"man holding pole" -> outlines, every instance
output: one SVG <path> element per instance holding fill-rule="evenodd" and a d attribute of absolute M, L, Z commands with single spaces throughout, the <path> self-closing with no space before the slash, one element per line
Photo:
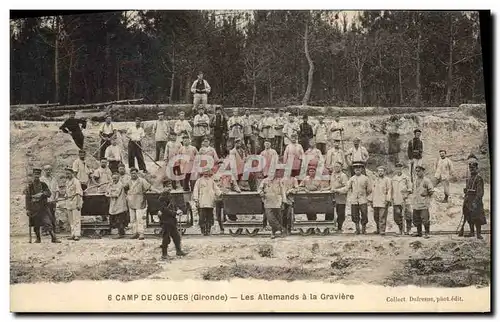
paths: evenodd
<path fill-rule="evenodd" d="M 99 158 L 101 159 L 105 157 L 105 152 L 107 148 L 107 147 L 111 145 L 111 140 L 116 137 L 116 129 L 114 129 L 113 125 L 111 122 L 111 116 L 107 114 L 105 121 L 102 125 L 99 132 L 99 135 L 101 139 L 100 147 L 99 152 Z"/>
<path fill-rule="evenodd" d="M 88 166 L 85 159 L 87 153 L 83 150 L 79 150 L 79 158 L 74 161 L 72 166 L 72 170 L 74 171 L 76 175 L 76 179 L 78 179 L 80 183 L 83 190 L 86 190 L 92 173 L 91 169 Z"/>
<path fill-rule="evenodd" d="M 144 130 L 141 124 L 141 119 L 137 116 L 135 125 L 129 128 L 126 135 L 129 140 L 128 147 L 128 158 L 129 168 L 135 168 L 135 159 L 137 159 L 139 169 L 146 173 L 147 172 L 145 164 L 144 159 L 141 141 L 145 136 Z"/>
<path fill-rule="evenodd" d="M 55 232 L 57 232 L 57 227 L 55 214 L 56 210 L 56 206 L 59 193 L 59 185 L 57 180 L 52 174 L 52 168 L 50 165 L 46 165 L 43 167 L 44 175 L 40 177 L 40 181 L 44 182 L 48 187 L 51 193 L 51 196 L 47 198 L 47 206 L 50 211 L 51 218 L 53 227 Z M 44 232 L 45 235 L 48 232 Z"/>
<path fill-rule="evenodd" d="M 66 179 L 67 177 L 66 186 L 65 197 L 66 201 L 64 203 L 70 227 L 71 235 L 68 240 L 78 241 L 80 237 L 81 233 L 81 211 L 83 203 L 83 193 L 82 186 L 79 180 L 75 177 L 75 173 L 72 168 L 66 168 Z"/>
<path fill-rule="evenodd" d="M 156 155 L 155 160 L 156 162 L 160 161 L 160 157 L 161 153 L 164 153 L 168 137 L 169 132 L 169 128 L 168 121 L 164 120 L 164 113 L 159 111 L 158 115 L 158 119 L 153 125 L 153 132 L 155 137 L 156 149 Z"/>

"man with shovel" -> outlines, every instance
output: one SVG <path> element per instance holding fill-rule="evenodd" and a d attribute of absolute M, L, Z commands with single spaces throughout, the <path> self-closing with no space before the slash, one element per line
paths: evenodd
<path fill-rule="evenodd" d="M 129 140 L 128 147 L 128 158 L 129 168 L 135 168 L 135 159 L 137 159 L 138 166 L 140 170 L 141 170 L 145 173 L 147 172 L 145 164 L 144 159 L 141 141 L 145 136 L 144 130 L 141 124 L 141 119 L 137 116 L 135 123 L 135 125 L 129 128 L 126 135 Z"/>

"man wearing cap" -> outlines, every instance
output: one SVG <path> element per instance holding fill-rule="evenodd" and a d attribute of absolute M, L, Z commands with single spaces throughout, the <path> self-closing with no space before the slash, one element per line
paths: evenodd
<path fill-rule="evenodd" d="M 29 222 L 30 230 L 33 226 L 36 235 L 36 239 L 35 243 L 41 243 L 41 227 L 45 227 L 50 235 L 53 243 L 60 243 L 60 241 L 56 238 L 51 214 L 47 204 L 47 199 L 52 195 L 48 186 L 45 182 L 40 181 L 41 169 L 37 168 L 33 168 L 33 180 L 28 185 L 25 191 L 25 205 L 27 214 L 29 218 Z"/>
<path fill-rule="evenodd" d="M 334 221 L 335 210 L 337 214 L 337 231 L 342 234 L 342 228 L 345 220 L 345 216 L 347 193 L 334 192 L 338 189 L 345 188 L 347 185 L 349 180 L 346 174 L 342 170 L 342 164 L 339 162 L 335 162 L 333 166 L 332 173 L 330 179 L 330 189 L 334 194 L 335 205 L 334 210 L 332 213 L 325 217 L 326 221 Z"/>
<path fill-rule="evenodd" d="M 262 173 L 264 177 L 268 176 L 269 169 L 270 169 L 273 164 L 278 162 L 278 158 L 279 158 L 278 154 L 275 149 L 272 148 L 272 144 L 270 140 L 265 140 L 264 143 L 264 150 L 259 154 L 264 158 L 265 162 L 262 172 Z"/>
<path fill-rule="evenodd" d="M 193 131 L 193 135 L 195 146 L 198 150 L 201 148 L 203 138 L 209 135 L 210 133 L 210 120 L 208 115 L 204 113 L 204 109 L 201 106 L 198 110 L 198 114 L 194 116 L 193 126 L 194 125 Z"/>
<path fill-rule="evenodd" d="M 421 134 L 421 129 L 414 129 L 414 138 L 408 142 L 407 152 L 408 158 L 410 161 L 409 167 L 411 180 L 413 181 L 415 176 L 414 170 L 417 165 L 422 165 L 423 147 L 423 143 L 420 138 Z"/>
<path fill-rule="evenodd" d="M 411 211 L 409 203 L 408 198 L 412 191 L 412 186 L 411 181 L 408 176 L 404 175 L 402 171 L 403 167 L 403 163 L 397 162 L 396 167 L 395 174 L 391 180 L 392 188 L 391 190 L 392 194 L 393 214 L 395 222 L 398 226 L 400 234 L 410 235 L 412 224 Z"/>
<path fill-rule="evenodd" d="M 161 194 L 159 198 L 160 207 L 159 208 L 159 214 L 160 220 L 162 227 L 162 246 L 161 244 L 162 252 L 161 260 L 168 260 L 168 246 L 172 238 L 172 240 L 175 246 L 177 256 L 183 256 L 187 255 L 181 248 L 181 237 L 177 228 L 177 216 L 175 207 L 171 201 L 171 196 L 169 191 L 165 189 Z"/>
<path fill-rule="evenodd" d="M 128 210 L 127 203 L 127 198 L 123 183 L 120 180 L 120 175 L 117 173 L 113 173 L 112 177 L 112 181 L 108 187 L 106 192 L 106 196 L 110 199 L 109 204 L 109 208 L 110 222 L 111 226 L 118 229 L 118 236 L 119 240 L 125 236 L 125 230 L 127 219 L 127 214 Z"/>
<path fill-rule="evenodd" d="M 355 224 L 356 228 L 356 235 L 361 233 L 366 234 L 366 225 L 368 222 L 368 197 L 372 192 L 372 187 L 367 176 L 362 173 L 365 164 L 353 162 L 354 174 L 349 180 L 346 186 L 342 188 L 333 189 L 333 193 L 347 193 L 349 201 L 351 205 L 351 214 L 352 220 Z M 360 222 L 362 227 L 360 232 Z"/>
<path fill-rule="evenodd" d="M 135 123 L 135 125 L 130 127 L 127 131 L 126 135 L 129 140 L 128 145 L 128 158 L 129 168 L 135 167 L 135 159 L 137 159 L 138 166 L 141 171 L 147 172 L 145 164 L 144 159 L 141 140 L 145 137 L 145 133 L 141 123 L 141 119 L 137 116 Z"/>
<path fill-rule="evenodd" d="M 274 128 L 276 125 L 276 120 L 270 115 L 270 111 L 269 110 L 265 110 L 263 116 L 260 121 L 259 126 L 259 148 L 260 152 L 259 153 L 264 149 L 264 141 L 267 139 L 273 141 L 275 136 L 275 132 Z"/>
<path fill-rule="evenodd" d="M 321 151 L 316 147 L 315 143 L 315 139 L 314 138 L 310 140 L 310 144 L 311 143 L 309 147 L 304 153 L 305 156 L 308 161 L 308 165 L 304 165 L 309 168 L 312 167 L 316 169 L 317 169 L 320 162 L 323 156 Z"/>
<path fill-rule="evenodd" d="M 221 195 L 221 191 L 211 175 L 211 169 L 205 169 L 202 176 L 195 183 L 192 195 L 199 214 L 199 224 L 201 232 L 205 237 L 211 234 L 211 228 L 214 223 L 213 212 L 217 198 Z"/>
<path fill-rule="evenodd" d="M 79 150 L 79 158 L 74 161 L 72 166 L 72 170 L 76 173 L 76 179 L 78 179 L 81 184 L 81 189 L 86 190 L 90 179 L 91 177 L 92 171 L 88 166 L 85 159 L 87 153 L 83 150 Z"/>
<path fill-rule="evenodd" d="M 206 156 L 214 162 L 214 165 L 212 169 L 212 173 L 216 173 L 218 169 L 219 158 L 214 148 L 210 146 L 210 140 L 207 136 L 203 138 L 201 149 L 200 147 L 198 154 Z M 201 159 L 200 162 L 200 167 L 202 168 L 206 167 L 207 160 Z"/>
<path fill-rule="evenodd" d="M 107 147 L 105 153 L 104 157 L 108 162 L 109 168 L 113 174 L 114 173 L 117 172 L 119 164 L 123 163 L 125 159 L 123 152 L 120 146 L 118 146 L 118 143 L 116 138 L 112 138 L 111 141 L 111 145 Z"/>
<path fill-rule="evenodd" d="M 60 130 L 64 133 L 69 133 L 72 137 L 75 143 L 79 149 L 83 149 L 84 143 L 84 136 L 82 132 L 82 128 L 85 129 L 87 124 L 86 120 L 80 119 L 75 119 L 76 112 L 69 112 L 69 118 L 61 125 Z"/>
<path fill-rule="evenodd" d="M 298 176 L 300 173 L 301 163 L 305 156 L 303 148 L 300 144 L 297 143 L 297 134 L 292 134 L 291 139 L 291 143 L 287 145 L 284 152 L 283 161 L 286 165 L 291 159 L 292 165 L 291 176 L 294 177 Z"/>
<path fill-rule="evenodd" d="M 64 207 L 66 210 L 71 234 L 68 239 L 71 240 L 78 241 L 81 235 L 81 211 L 83 204 L 83 193 L 82 186 L 79 181 L 75 176 L 74 170 L 70 168 L 66 168 L 66 186 Z"/>
<path fill-rule="evenodd" d="M 449 188 L 449 182 L 451 178 L 452 178 L 454 174 L 454 170 L 452 161 L 446 156 L 446 150 L 441 149 L 439 152 L 440 156 L 436 163 L 436 171 L 434 176 L 435 178 L 435 185 L 436 187 L 439 183 L 443 183 L 444 194 L 444 198 L 442 202 L 447 204 L 450 193 Z"/>
<path fill-rule="evenodd" d="M 222 195 L 231 191 L 238 192 L 236 193 L 241 193 L 241 190 L 237 183 L 233 178 L 232 175 L 224 174 L 226 175 L 220 175 L 217 173 L 214 177 L 215 182 L 221 191 L 221 195 L 216 199 L 215 207 L 216 217 L 219 225 L 220 233 L 224 235 L 224 228 L 223 224 L 226 220 L 226 214 L 222 215 L 223 206 Z M 237 216 L 235 215 L 228 216 L 230 220 L 235 221 L 237 220 Z"/>
<path fill-rule="evenodd" d="M 484 211 L 483 199 L 484 193 L 484 181 L 479 172 L 478 162 L 471 159 L 468 165 L 470 173 L 470 177 L 466 181 L 466 186 L 463 191 L 465 195 L 463 205 L 463 210 L 464 220 L 458 235 L 460 236 L 464 236 L 464 226 L 466 222 L 469 224 L 470 234 L 465 237 L 473 237 L 475 232 L 478 239 L 483 239 L 481 232 L 481 226 L 486 224 L 486 217 Z"/>
<path fill-rule="evenodd" d="M 431 199 L 434 192 L 434 189 L 431 180 L 425 176 L 425 168 L 421 165 L 416 165 L 415 170 L 416 176 L 413 183 L 413 218 L 413 222 L 417 229 L 417 232 L 411 235 L 415 237 L 422 237 L 422 224 L 425 230 L 423 234 L 424 238 L 429 238 L 430 228 L 430 215 L 429 211 Z"/>
<path fill-rule="evenodd" d="M 291 136 L 294 134 L 298 135 L 299 131 L 300 131 L 300 127 L 298 122 L 295 122 L 295 118 L 291 113 L 288 117 L 288 121 L 284 126 L 283 130 L 284 136 L 284 141 L 285 147 L 289 145 L 291 142 Z"/>
<path fill-rule="evenodd" d="M 272 239 L 276 238 L 276 232 L 279 231 L 282 236 L 285 234 L 286 230 L 283 226 L 282 212 L 283 204 L 286 199 L 286 192 L 283 185 L 282 178 L 281 179 L 279 170 L 276 176 L 271 177 L 267 177 L 261 181 L 258 191 L 263 203 L 265 214 L 265 218 L 271 227 Z"/>
<path fill-rule="evenodd" d="M 303 119 L 303 123 L 300 124 L 299 129 L 299 141 L 304 151 L 305 151 L 309 148 L 310 142 L 310 141 L 313 137 L 314 136 L 312 127 L 308 122 L 308 116 L 304 114 Z"/>
<path fill-rule="evenodd" d="M 198 154 L 198 150 L 192 145 L 189 136 L 185 135 L 183 139 L 183 145 L 179 150 L 179 154 L 183 156 L 179 163 L 180 169 L 182 174 L 184 174 L 183 187 L 184 191 L 192 191 L 196 180 L 191 179 L 191 175 L 193 167 L 194 162 L 197 154 Z"/>
<path fill-rule="evenodd" d="M 325 166 L 330 172 L 332 172 L 335 164 L 339 163 L 341 167 L 341 169 L 345 169 L 346 167 L 346 161 L 344 152 L 341 148 L 340 146 L 341 142 L 340 140 L 334 140 L 333 143 L 333 148 L 329 149 L 326 155 Z"/>
<path fill-rule="evenodd" d="M 101 143 L 99 158 L 104 158 L 106 149 L 111 145 L 111 140 L 115 138 L 116 138 L 116 130 L 111 122 L 111 117 L 110 115 L 106 115 L 105 121 L 101 126 L 99 132 L 99 136 L 101 139 L 100 145 Z"/>
<path fill-rule="evenodd" d="M 180 164 L 180 160 L 172 161 L 179 152 L 182 147 L 181 143 L 176 141 L 176 135 L 171 132 L 169 136 L 169 140 L 166 145 L 165 153 L 164 158 L 166 168 L 167 167 L 172 167 L 172 174 L 175 176 L 181 176 Z M 175 180 L 171 180 L 173 189 L 176 190 L 178 182 Z"/>
<path fill-rule="evenodd" d="M 331 134 L 334 135 L 336 136 L 334 137 L 340 136 L 338 137 L 342 136 L 339 134 L 344 131 L 343 127 L 340 121 L 340 117 L 338 116 L 336 116 L 334 120 L 334 121 L 331 122 L 329 129 Z"/>
<path fill-rule="evenodd" d="M 287 120 L 284 114 L 284 109 L 279 107 L 279 111 L 277 116 L 276 117 L 275 136 L 274 145 L 274 149 L 280 154 L 278 155 L 282 155 L 284 148 L 283 146 L 284 142 L 284 125 L 286 124 Z"/>
<path fill-rule="evenodd" d="M 222 107 L 217 106 L 215 110 L 215 116 L 212 121 L 212 124 L 214 136 L 214 146 L 218 156 L 223 157 L 226 155 L 225 146 L 225 140 L 227 135 L 228 127 L 228 123 L 226 118 L 222 111 Z"/>
<path fill-rule="evenodd" d="M 130 217 L 130 221 L 132 228 L 132 239 L 144 240 L 144 220 L 146 219 L 147 201 L 144 194 L 151 189 L 151 184 L 144 179 L 138 176 L 138 169 L 131 167 L 130 172 L 131 180 L 123 186 L 127 194 L 127 200 Z"/>
<path fill-rule="evenodd" d="M 385 235 L 387 219 L 388 210 L 390 203 L 392 195 L 392 189 L 391 180 L 385 176 L 385 167 L 379 166 L 377 169 L 377 175 L 372 184 L 372 193 L 369 197 L 369 201 L 372 205 L 374 214 L 374 220 L 376 224 L 376 229 L 375 234 Z"/>
<path fill-rule="evenodd" d="M 243 175 L 245 168 L 245 164 L 247 157 L 247 153 L 242 140 L 240 138 L 236 138 L 235 141 L 235 145 L 233 149 L 229 152 L 229 158 L 233 158 L 235 161 L 236 169 L 231 169 L 233 172 L 237 177 L 237 183 L 240 184 L 243 177 Z"/>
<path fill-rule="evenodd" d="M 156 152 L 155 161 L 160 161 L 160 157 L 164 152 L 168 137 L 170 131 L 168 121 L 164 119 L 164 112 L 158 112 L 158 118 L 153 125 L 153 131 L 155 138 Z"/>
<path fill-rule="evenodd" d="M 249 146 L 249 150 L 251 154 L 255 154 L 256 152 L 255 147 L 255 143 L 254 130 L 258 128 L 257 122 L 256 121 L 250 114 L 250 110 L 246 108 L 245 113 L 241 118 L 241 120 L 243 127 L 243 135 L 245 146 Z"/>
<path fill-rule="evenodd" d="M 211 89 L 210 85 L 208 83 L 204 78 L 203 80 L 203 72 L 200 71 L 198 74 L 198 78 L 193 83 L 191 87 L 191 92 L 192 92 L 194 96 L 193 101 L 193 109 L 195 112 L 200 104 L 201 103 L 203 107 L 207 104 L 208 98 L 208 94 L 210 93 Z"/>
<path fill-rule="evenodd" d="M 366 148 L 365 147 L 360 145 L 361 141 L 359 137 L 355 137 L 353 141 L 353 147 L 350 148 L 347 152 L 347 162 L 351 169 L 351 174 L 354 175 L 354 171 L 353 166 L 354 163 L 363 164 L 363 172 L 365 173 L 365 167 L 367 162 L 369 158 L 369 154 Z"/>
<path fill-rule="evenodd" d="M 318 124 L 315 125 L 313 131 L 316 146 L 321 152 L 321 154 L 325 155 L 327 151 L 326 152 L 327 132 L 327 126 L 324 122 L 324 118 L 321 114 L 319 117 L 318 115 Z"/>
<path fill-rule="evenodd" d="M 40 181 L 45 183 L 48 187 L 51 193 L 50 197 L 47 198 L 47 206 L 50 211 L 53 229 L 57 234 L 57 222 L 55 214 L 56 214 L 57 202 L 58 197 L 59 199 L 59 186 L 58 181 L 52 174 L 52 165 L 46 165 L 43 167 L 44 173 L 40 178 Z"/>
<path fill-rule="evenodd" d="M 236 139 L 243 140 L 244 136 L 243 127 L 243 123 L 241 118 L 239 115 L 238 109 L 234 109 L 233 114 L 229 119 L 228 122 L 228 129 L 229 146 L 234 147 L 234 143 Z"/>
<path fill-rule="evenodd" d="M 126 169 L 124 164 L 119 164 L 118 168 L 118 172 L 120 176 L 120 181 L 124 184 L 128 183 L 130 180 L 130 175 L 126 173 Z"/>
<path fill-rule="evenodd" d="M 94 170 L 93 177 L 96 183 L 99 185 L 98 190 L 99 192 L 103 192 L 107 190 L 107 185 L 109 185 L 112 181 L 112 173 L 110 169 L 108 167 L 108 163 L 107 161 L 104 157 L 100 162 L 100 167 Z"/>
<path fill-rule="evenodd" d="M 177 140 L 180 144 L 183 140 L 183 138 L 186 134 L 189 138 L 190 137 L 192 130 L 192 128 L 188 120 L 185 119 L 185 113 L 181 111 L 180 113 L 179 111 L 179 119 L 175 122 L 174 127 L 174 132 L 177 136 Z"/>
<path fill-rule="evenodd" d="M 316 178 L 316 169 L 313 167 L 309 167 L 307 170 L 307 176 L 301 181 L 299 185 L 299 189 L 303 191 L 308 192 L 322 191 L 329 190 L 329 182 Z M 313 221 L 317 220 L 317 213 L 308 212 L 306 214 L 308 221 Z M 331 213 L 329 213 L 327 217 L 331 218 Z"/>

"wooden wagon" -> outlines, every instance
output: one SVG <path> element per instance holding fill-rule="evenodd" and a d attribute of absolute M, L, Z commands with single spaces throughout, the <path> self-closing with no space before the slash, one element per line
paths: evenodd
<path fill-rule="evenodd" d="M 231 192 L 227 193 L 222 196 L 223 208 L 223 212 L 226 217 L 236 217 L 234 221 L 227 221 L 223 223 L 224 228 L 228 226 L 230 235 L 240 235 L 244 232 L 251 236 L 255 236 L 263 226 L 264 209 L 260 195 L 256 192 L 242 192 L 241 193 Z M 256 219 L 248 220 L 243 220 L 243 216 L 247 217 L 249 215 L 256 217 Z"/>
<path fill-rule="evenodd" d="M 87 194 L 84 194 L 83 199 L 83 203 L 81 213 L 81 217 L 89 217 L 93 216 L 98 217 L 102 217 L 106 220 L 99 221 L 97 220 L 89 222 L 82 220 L 81 228 L 84 236 L 90 233 L 97 236 L 102 236 L 111 233 L 111 227 L 109 219 L 109 198 L 103 193 L 91 193 Z"/>
<path fill-rule="evenodd" d="M 293 195 L 294 199 L 293 211 L 292 230 L 297 230 L 302 235 L 309 235 L 315 233 L 320 233 L 326 235 L 330 233 L 330 229 L 335 225 L 335 221 L 317 220 L 312 220 L 300 221 L 296 219 L 296 214 L 305 214 L 309 213 L 314 214 L 326 214 L 333 211 L 334 203 L 334 197 L 332 193 L 328 191 L 326 192 L 307 192 L 299 191 Z"/>

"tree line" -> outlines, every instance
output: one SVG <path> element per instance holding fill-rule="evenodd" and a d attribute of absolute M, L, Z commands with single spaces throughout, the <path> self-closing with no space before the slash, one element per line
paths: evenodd
<path fill-rule="evenodd" d="M 485 98 L 478 12 L 396 11 L 364 11 L 351 18 L 343 11 L 129 11 L 28 18 L 11 20 L 11 104 L 58 102 L 62 104 L 79 104 L 137 98 L 144 98 L 144 103 L 188 103 L 192 101 L 190 89 L 198 71 L 203 71 L 212 88 L 208 102 L 228 106 L 269 107 L 291 105 L 378 106 L 447 106 L 465 103 L 483 103 Z"/>

